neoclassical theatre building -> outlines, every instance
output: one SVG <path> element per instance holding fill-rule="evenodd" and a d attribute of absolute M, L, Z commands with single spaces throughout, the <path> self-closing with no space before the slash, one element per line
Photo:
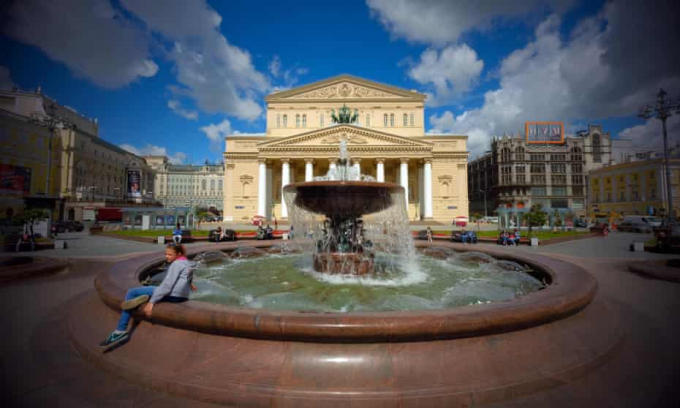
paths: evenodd
<path fill-rule="evenodd" d="M 227 135 L 224 155 L 225 175 L 224 202 L 224 221 L 246 221 L 257 215 L 283 220 L 287 218 L 287 208 L 282 199 L 282 189 L 286 184 L 308 181 L 325 174 L 338 158 L 340 141 L 345 140 L 354 166 L 358 166 L 362 174 L 373 176 L 376 180 L 401 184 L 406 189 L 408 200 L 408 213 L 411 221 L 430 220 L 450 223 L 455 216 L 468 216 L 467 171 L 467 135 L 425 135 L 424 119 L 425 95 L 347 75 L 336 77 L 281 92 L 276 92 L 266 97 L 266 133 L 258 135 Z M 335 124 L 331 116 L 344 106 L 359 114 L 353 124 Z"/>

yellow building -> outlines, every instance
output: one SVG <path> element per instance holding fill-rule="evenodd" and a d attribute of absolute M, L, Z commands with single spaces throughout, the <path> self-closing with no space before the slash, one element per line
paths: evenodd
<path fill-rule="evenodd" d="M 655 159 L 618 164 L 589 172 L 589 213 L 591 217 L 607 217 L 611 214 L 628 215 L 641 214 L 654 214 L 661 215 L 665 213 L 667 206 L 665 173 L 663 167 L 663 159 L 657 158 Z M 669 166 L 671 170 L 671 184 L 673 204 L 675 217 L 680 216 L 680 192 L 679 188 L 680 174 L 680 159 L 669 159 Z"/>
<path fill-rule="evenodd" d="M 425 135 L 424 120 L 425 95 L 347 75 L 336 77 L 267 96 L 266 133 L 258 135 L 229 135 L 226 139 L 225 162 L 224 221 L 247 221 L 256 214 L 270 218 L 287 219 L 287 210 L 282 199 L 282 187 L 290 183 L 309 181 L 314 177 L 324 175 L 338 158 L 340 141 L 345 140 L 354 165 L 360 168 L 361 174 L 369 175 L 380 181 L 397 183 L 405 187 L 408 200 L 408 213 L 411 220 L 430 220 L 449 223 L 457 216 L 468 216 L 467 181 L 467 135 Z M 345 105 L 359 115 L 354 124 L 337 124 L 332 122 L 331 115 Z"/>
<path fill-rule="evenodd" d="M 15 114 L 0 108 L 0 218 L 9 218 L 20 213 L 24 206 L 47 209 L 52 211 L 56 211 L 56 203 L 59 198 L 61 161 L 58 153 L 61 149 L 61 139 L 57 136 L 50 133 L 49 129 L 34 124 L 26 117 Z M 56 212 L 52 216 L 57 216 Z"/>

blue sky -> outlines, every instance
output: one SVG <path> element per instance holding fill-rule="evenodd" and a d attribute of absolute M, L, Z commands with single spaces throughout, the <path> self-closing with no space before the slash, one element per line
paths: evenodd
<path fill-rule="evenodd" d="M 641 1 L 528 0 L 519 2 L 424 0 L 310 1 L 277 2 L 273 1 L 163 1 L 113 0 L 15 1 L 0 17 L 9 21 L 0 37 L 0 85 L 29 90 L 41 85 L 43 92 L 85 115 L 98 118 L 103 139 L 140 153 L 165 153 L 176 162 L 193 163 L 220 160 L 224 134 L 264 132 L 264 96 L 279 88 L 290 88 L 345 73 L 401 87 L 428 93 L 426 132 L 468 134 L 473 157 L 486 149 L 491 136 L 518 132 L 526 120 L 557 120 L 566 122 L 568 132 L 583 129 L 589 122 L 602 124 L 613 136 L 631 139 L 635 147 L 660 147 L 659 121 L 644 122 L 634 117 L 640 105 L 652 100 L 661 85 L 673 96 L 680 96 L 680 66 L 677 55 L 678 33 L 669 29 L 678 19 L 677 5 L 658 0 L 652 10 Z M 653 43 L 632 37 L 630 28 L 669 40 Z M 680 126 L 675 117 L 669 121 L 671 140 L 677 139 Z"/>

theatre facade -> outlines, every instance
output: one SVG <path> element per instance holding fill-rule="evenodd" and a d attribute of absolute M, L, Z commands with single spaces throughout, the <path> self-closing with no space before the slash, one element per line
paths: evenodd
<path fill-rule="evenodd" d="M 400 184 L 405 188 L 408 199 L 407 211 L 411 221 L 428 220 L 450 223 L 456 216 L 468 216 L 467 169 L 467 135 L 425 135 L 424 119 L 425 95 L 347 75 L 343 75 L 300 87 L 272 94 L 266 97 L 266 133 L 257 135 L 227 135 L 224 157 L 225 174 L 224 199 L 224 221 L 245 222 L 257 214 L 269 219 L 287 220 L 288 212 L 282 196 L 282 189 L 286 184 L 308 181 L 325 174 L 337 161 L 341 141 L 345 140 L 354 166 L 359 167 L 362 174 L 369 175 L 380 181 Z M 350 109 L 355 120 L 351 123 L 336 123 L 333 119 L 344 106 Z"/>

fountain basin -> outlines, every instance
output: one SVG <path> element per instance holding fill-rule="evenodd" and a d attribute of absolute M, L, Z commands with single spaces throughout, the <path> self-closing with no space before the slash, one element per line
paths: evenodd
<path fill-rule="evenodd" d="M 294 204 L 311 212 L 325 215 L 330 218 L 348 218 L 371 214 L 382 210 L 392 205 L 392 194 L 402 191 L 403 187 L 393 183 L 361 181 L 314 181 L 309 182 L 289 184 L 284 187 L 284 193 L 296 192 Z"/>
<path fill-rule="evenodd" d="M 588 305 L 597 291 L 597 281 L 576 265 L 540 256 L 513 255 L 512 259 L 528 265 L 533 269 L 544 271 L 547 281 L 551 283 L 547 288 L 508 302 L 497 302 L 452 309 L 392 312 L 335 313 L 282 311 L 225 306 L 193 301 L 177 304 L 161 303 L 154 310 L 153 322 L 162 325 L 214 334 L 253 338 L 287 340 L 361 342 L 372 341 L 406 341 L 469 337 L 517 330 L 554 321 L 576 313 Z M 95 286 L 102 301 L 114 310 L 120 310 L 120 305 L 128 289 L 139 285 L 139 278 L 144 272 L 161 264 L 164 258 L 159 254 L 147 255 L 117 263 L 96 277 Z M 190 255 L 205 251 L 243 247 L 246 243 L 237 243 L 189 249 Z M 501 259 L 509 258 L 507 254 L 487 248 L 474 248 Z M 469 250 L 465 245 L 444 244 L 462 251 Z M 253 247 L 265 248 L 274 244 L 248 243 Z"/>
<path fill-rule="evenodd" d="M 544 270 L 552 280 L 550 287 L 515 300 L 446 310 L 339 314 L 254 310 L 190 301 L 182 304 L 160 303 L 154 308 L 153 324 L 143 321 L 134 332 L 130 342 L 110 353 L 101 353 L 96 344 L 110 332 L 119 315 L 119 304 L 127 288 L 137 285 L 140 273 L 161 263 L 161 253 L 120 262 L 98 276 L 96 282 L 97 292 L 84 297 L 72 308 L 68 328 L 71 341 L 80 354 L 98 367 L 114 372 L 130 381 L 163 391 L 206 402 L 253 407 L 323 407 L 327 406 L 392 407 L 469 406 L 508 400 L 574 381 L 605 363 L 622 345 L 623 335 L 617 317 L 602 299 L 595 298 L 598 283 L 579 267 L 565 262 L 535 255 L 511 257 Z M 219 244 L 211 247 L 201 247 L 201 251 L 236 248 L 235 244 Z M 510 258 L 497 250 L 475 248 L 500 258 Z M 444 244 L 457 250 L 466 250 L 462 245 Z"/>

